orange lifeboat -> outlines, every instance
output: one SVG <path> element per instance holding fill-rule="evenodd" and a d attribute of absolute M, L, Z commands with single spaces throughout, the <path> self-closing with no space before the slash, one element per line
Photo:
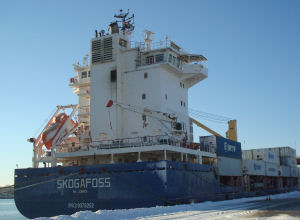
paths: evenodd
<path fill-rule="evenodd" d="M 54 122 L 50 124 L 48 128 L 43 132 L 42 136 L 42 140 L 47 149 L 50 149 L 53 145 L 53 141 L 69 117 L 68 115 L 64 113 L 60 113 L 54 118 Z M 77 125 L 76 124 L 72 119 L 70 122 L 73 126 L 73 127 Z"/>

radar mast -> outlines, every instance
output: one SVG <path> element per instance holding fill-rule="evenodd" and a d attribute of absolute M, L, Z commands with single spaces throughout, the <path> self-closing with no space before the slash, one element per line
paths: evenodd
<path fill-rule="evenodd" d="M 121 23 L 121 26 L 119 27 L 123 33 L 124 34 L 130 34 L 134 29 L 135 28 L 134 23 L 134 14 L 128 17 L 129 13 L 129 8 L 128 10 L 125 14 L 121 8 L 119 14 L 115 14 L 114 17 L 119 19 L 114 22 L 115 23 Z"/>

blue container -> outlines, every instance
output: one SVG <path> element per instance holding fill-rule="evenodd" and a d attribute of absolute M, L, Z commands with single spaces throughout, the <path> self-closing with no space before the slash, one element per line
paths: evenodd
<path fill-rule="evenodd" d="M 200 138 L 200 149 L 201 147 L 206 148 L 215 148 L 215 149 L 217 156 L 228 157 L 240 159 L 242 158 L 241 145 L 241 143 L 240 142 L 236 142 L 222 137 L 216 136 L 203 136 L 201 137 Z"/>

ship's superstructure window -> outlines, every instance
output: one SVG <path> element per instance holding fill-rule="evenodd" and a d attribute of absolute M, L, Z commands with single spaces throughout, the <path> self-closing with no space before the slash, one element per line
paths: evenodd
<path fill-rule="evenodd" d="M 90 71 L 88 71 L 88 77 L 90 77 Z"/>
<path fill-rule="evenodd" d="M 111 78 L 111 82 L 116 82 L 117 78 L 117 71 L 115 70 L 111 70 L 110 74 Z"/>
<path fill-rule="evenodd" d="M 143 92 L 142 97 L 143 100 L 146 99 L 146 94 L 144 93 Z"/>
<path fill-rule="evenodd" d="M 146 64 L 148 64 L 149 65 L 154 63 L 154 56 L 149 56 L 147 57 L 146 58 Z"/>
<path fill-rule="evenodd" d="M 144 79 L 147 79 L 148 77 L 148 73 L 146 73 L 148 72 L 144 73 Z"/>
<path fill-rule="evenodd" d="M 85 71 L 81 73 L 81 78 L 87 78 L 87 72 Z"/>
<path fill-rule="evenodd" d="M 165 98 L 167 101 L 168 96 L 167 98 L 167 94 L 165 94 Z"/>
<path fill-rule="evenodd" d="M 156 63 L 161 62 L 164 60 L 164 54 L 158 54 L 156 55 L 155 56 L 155 61 Z"/>
<path fill-rule="evenodd" d="M 178 57 L 174 56 L 171 54 L 169 54 L 169 57 L 168 62 L 172 64 L 178 68 L 181 68 L 182 64 L 182 62 Z"/>

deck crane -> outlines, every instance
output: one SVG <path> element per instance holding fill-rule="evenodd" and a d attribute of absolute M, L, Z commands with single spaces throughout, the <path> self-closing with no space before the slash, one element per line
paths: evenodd
<path fill-rule="evenodd" d="M 127 105 L 113 101 L 114 100 L 109 100 L 106 105 L 107 109 L 108 108 L 114 105 L 126 110 L 131 111 L 144 116 L 149 116 L 149 117 L 157 119 L 169 132 L 176 136 L 181 136 L 185 134 L 185 133 L 182 128 L 182 124 L 178 122 L 177 121 L 177 117 L 175 114 L 171 113 L 167 113 L 156 111 L 144 108 L 143 111 L 138 110 L 136 107 L 129 105 Z M 171 128 L 164 124 L 163 122 L 166 122 L 170 124 L 171 126 Z"/>
<path fill-rule="evenodd" d="M 237 141 L 237 125 L 236 127 L 237 121 L 235 120 L 229 120 L 228 123 L 228 129 L 226 133 L 226 138 L 231 139 L 229 140 Z M 203 129 L 216 136 L 223 137 L 223 136 L 211 129 L 206 126 L 195 119 L 190 117 L 191 121 L 199 127 L 201 127 Z"/>

